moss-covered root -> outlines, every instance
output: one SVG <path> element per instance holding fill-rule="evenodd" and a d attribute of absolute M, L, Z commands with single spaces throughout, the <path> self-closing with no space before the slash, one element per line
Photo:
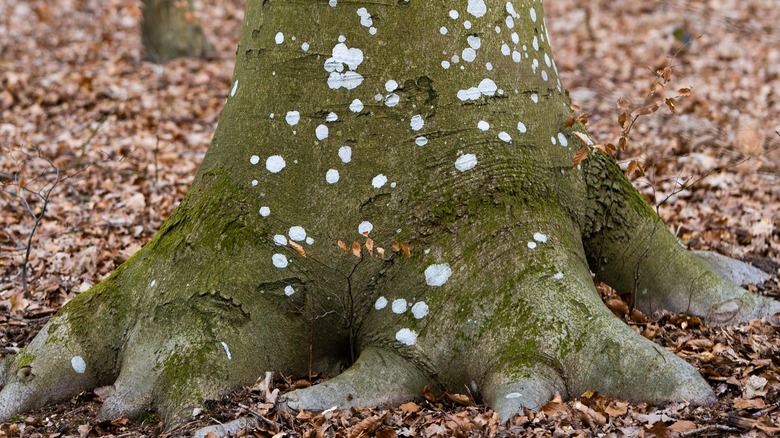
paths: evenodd
<path fill-rule="evenodd" d="M 325 410 L 334 407 L 341 409 L 353 407 L 370 407 L 380 405 L 396 405 L 412 399 L 420 394 L 428 380 L 424 374 L 410 362 L 396 353 L 382 348 L 368 347 L 362 351 L 357 361 L 347 370 L 335 378 L 311 387 L 290 392 L 285 397 L 286 406 L 291 409 Z"/>
<path fill-rule="evenodd" d="M 625 293 L 633 293 L 636 307 L 648 313 L 663 309 L 675 312 L 684 312 L 704 318 L 708 323 L 718 325 L 741 323 L 752 319 L 769 318 L 777 319 L 780 311 L 780 302 L 748 292 L 719 275 L 700 257 L 680 246 L 676 238 L 658 218 L 656 214 L 620 171 L 614 161 L 598 154 L 589 161 L 586 174 L 588 179 L 590 208 L 587 217 L 585 241 L 588 260 L 598 279 Z"/>
<path fill-rule="evenodd" d="M 38 408 L 47 404 L 64 400 L 95 386 L 98 380 L 98 376 L 104 372 L 98 363 L 86 362 L 84 358 L 88 358 L 81 343 L 76 338 L 67 338 L 68 326 L 67 316 L 60 315 L 49 322 L 26 348 L 22 350 L 13 358 L 5 363 L 5 384 L 0 393 L 0 422 L 6 421 L 10 416 Z"/>
<path fill-rule="evenodd" d="M 578 395 L 590 390 L 594 390 L 604 394 L 634 402 L 648 402 L 663 403 L 675 401 L 685 401 L 699 405 L 711 404 L 716 400 L 712 389 L 693 367 L 672 353 L 651 342 L 632 330 L 621 321 L 612 315 L 603 315 L 594 318 L 591 324 L 580 336 L 579 343 L 583 346 L 565 359 L 563 366 L 570 394 Z"/>
<path fill-rule="evenodd" d="M 500 372 L 495 372 L 486 379 L 482 392 L 486 403 L 499 414 L 502 422 L 507 420 L 511 415 L 516 414 L 522 407 L 537 411 L 557 393 L 566 398 L 567 394 L 565 383 L 559 371 L 545 364 L 539 363 L 515 374 L 522 377 L 512 379 Z"/>

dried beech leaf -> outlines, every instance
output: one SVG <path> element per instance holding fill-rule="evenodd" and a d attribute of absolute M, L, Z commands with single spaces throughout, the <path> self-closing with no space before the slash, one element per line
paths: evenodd
<path fill-rule="evenodd" d="M 368 238 L 365 243 L 365 246 L 371 256 L 373 256 L 374 242 L 372 239 Z"/>
<path fill-rule="evenodd" d="M 361 245 L 357 242 L 353 242 L 351 247 L 353 255 L 358 258 L 361 257 Z"/>
<path fill-rule="evenodd" d="M 434 396 L 430 387 L 430 386 L 426 385 L 423 390 L 422 394 L 425 399 L 432 402 L 436 402 L 438 401 L 437 397 Z"/>
<path fill-rule="evenodd" d="M 473 404 L 472 400 L 466 395 L 462 394 L 452 394 L 446 393 L 446 398 L 450 401 L 456 404 L 464 406 L 472 406 Z"/>
<path fill-rule="evenodd" d="M 627 138 L 624 136 L 623 136 L 619 138 L 618 147 L 616 147 L 620 150 L 625 150 L 627 146 Z"/>
<path fill-rule="evenodd" d="M 348 249 L 346 245 L 343 241 L 339 240 L 337 242 L 338 245 L 343 251 L 348 252 Z"/>
<path fill-rule="evenodd" d="M 288 244 L 297 252 L 302 256 L 306 258 L 306 254 L 304 249 L 301 245 L 297 243 L 292 241 L 288 241 Z"/>
<path fill-rule="evenodd" d="M 631 179 L 635 173 L 639 173 L 640 176 L 644 175 L 644 171 L 643 167 L 639 161 L 635 160 L 631 160 L 628 165 L 627 172 L 627 174 Z"/>
<path fill-rule="evenodd" d="M 573 131 L 572 134 L 581 140 L 584 144 L 588 145 L 588 144 L 592 143 L 591 141 L 586 134 L 583 133 L 578 131 Z"/>
<path fill-rule="evenodd" d="M 402 244 L 401 242 L 401 247 L 403 251 L 403 252 L 407 257 L 411 257 L 411 252 L 409 246 L 409 244 L 405 242 L 403 242 Z"/>
<path fill-rule="evenodd" d="M 364 437 L 368 437 L 373 436 L 373 431 L 383 422 L 384 418 L 383 416 L 372 416 L 361 421 L 351 430 L 348 436 L 351 438 Z"/>
<path fill-rule="evenodd" d="M 566 128 L 569 128 L 574 125 L 576 119 L 570 114 L 564 124 L 565 129 Z"/>
<path fill-rule="evenodd" d="M 581 162 L 587 158 L 588 154 L 588 148 L 586 147 L 582 147 L 582 148 L 578 150 L 575 154 L 573 161 L 573 167 L 576 168 Z"/>
<path fill-rule="evenodd" d="M 398 242 L 394 240 L 391 243 L 392 247 L 396 252 L 400 251 L 400 247 Z"/>
<path fill-rule="evenodd" d="M 617 151 L 617 147 L 613 144 L 611 143 L 607 143 L 605 146 L 605 152 L 610 155 L 615 155 Z"/>
<path fill-rule="evenodd" d="M 580 105 L 573 103 L 570 104 L 570 109 L 574 111 L 579 111 L 583 108 Z"/>
<path fill-rule="evenodd" d="M 629 101 L 625 98 L 623 97 L 619 97 L 616 103 L 617 107 L 618 108 L 624 111 L 628 111 L 629 105 L 630 105 Z"/>
<path fill-rule="evenodd" d="M 618 119 L 618 123 L 620 127 L 624 130 L 628 128 L 629 120 L 628 114 L 627 112 L 623 112 L 619 115 Z"/>
<path fill-rule="evenodd" d="M 402 412 L 407 413 L 413 413 L 417 412 L 421 410 L 420 406 L 413 402 L 409 402 L 400 406 L 399 408 Z"/>
<path fill-rule="evenodd" d="M 377 247 L 376 249 L 379 257 L 384 258 L 385 252 L 385 250 L 381 247 Z"/>
<path fill-rule="evenodd" d="M 692 93 L 692 89 L 689 87 L 683 87 L 685 88 L 680 88 L 677 92 L 679 96 L 688 96 Z"/>
<path fill-rule="evenodd" d="M 670 109 L 673 114 L 678 114 L 676 107 L 676 102 L 674 98 L 667 98 L 666 100 L 665 98 L 665 103 Z"/>
<path fill-rule="evenodd" d="M 374 436 L 376 438 L 397 438 L 398 436 L 396 431 L 392 428 L 388 426 L 381 426 L 377 431 Z"/>

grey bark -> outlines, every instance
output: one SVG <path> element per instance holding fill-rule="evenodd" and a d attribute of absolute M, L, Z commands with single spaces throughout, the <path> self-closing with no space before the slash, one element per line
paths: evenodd
<path fill-rule="evenodd" d="M 199 57 L 208 55 L 213 49 L 204 33 L 200 23 L 195 16 L 192 0 L 142 0 L 143 6 L 143 18 L 141 27 L 142 39 L 147 58 L 151 61 L 157 63 L 165 63 L 177 57 Z"/>
<path fill-rule="evenodd" d="M 182 419 L 203 400 L 253 381 L 267 370 L 299 375 L 345 371 L 327 383 L 285 395 L 289 407 L 316 409 L 398 403 L 418 394 L 422 385 L 457 391 L 465 385 L 506 418 L 522 406 L 538 409 L 557 392 L 570 397 L 591 390 L 634 401 L 711 403 L 713 391 L 690 365 L 627 328 L 601 303 L 590 272 L 622 291 L 633 292 L 639 309 L 689 312 L 717 325 L 777 316 L 779 303 L 749 293 L 716 274 L 701 259 L 681 247 L 609 157 L 593 152 L 581 166 L 572 167 L 574 153 L 583 146 L 574 131 L 585 132 L 580 125 L 566 127 L 570 103 L 558 80 L 541 4 L 472 1 L 454 2 L 249 2 L 233 82 L 212 144 L 190 192 L 152 241 L 107 279 L 67 304 L 16 358 L 8 359 L 0 402 L 0 419 L 98 386 L 114 385 L 99 417 L 110 418 L 155 409 L 172 422 Z"/>

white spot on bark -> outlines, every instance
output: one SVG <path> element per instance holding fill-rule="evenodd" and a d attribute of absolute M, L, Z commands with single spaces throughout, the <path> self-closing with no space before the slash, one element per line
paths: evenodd
<path fill-rule="evenodd" d="M 565 135 L 564 134 L 559 132 L 557 136 L 559 143 L 560 141 L 561 146 L 567 147 L 568 145 L 568 141 Z"/>
<path fill-rule="evenodd" d="M 537 17 L 536 13 L 535 8 L 531 7 L 529 13 L 530 11 L 530 16 L 533 22 L 535 22 L 537 21 Z"/>
<path fill-rule="evenodd" d="M 86 370 L 86 364 L 84 360 L 81 356 L 74 356 L 71 360 L 71 365 L 74 371 L 80 374 L 83 374 Z"/>
<path fill-rule="evenodd" d="M 251 181 L 251 185 L 254 187 L 255 187 L 259 184 L 258 180 L 255 179 Z"/>
<path fill-rule="evenodd" d="M 417 334 L 415 331 L 405 328 L 399 330 L 396 334 L 396 340 L 405 345 L 410 346 L 415 344 L 417 339 Z"/>
<path fill-rule="evenodd" d="M 422 147 L 428 144 L 428 140 L 426 137 L 422 136 L 415 138 L 415 142 L 417 146 Z"/>
<path fill-rule="evenodd" d="M 313 238 L 309 237 L 306 238 L 306 242 L 308 245 L 312 245 L 315 242 Z"/>
<path fill-rule="evenodd" d="M 556 280 L 562 280 L 564 278 L 564 274 L 560 271 L 555 274 L 554 274 L 552 278 Z"/>
<path fill-rule="evenodd" d="M 467 42 L 470 47 L 475 50 L 478 50 L 481 46 L 481 39 L 477 36 L 471 35 L 467 37 Z"/>
<path fill-rule="evenodd" d="M 301 49 L 305 52 L 307 52 L 309 50 L 310 46 L 308 42 L 304 42 L 303 44 L 302 42 Z"/>
<path fill-rule="evenodd" d="M 392 80 L 388 80 L 385 84 L 385 88 L 388 93 L 390 93 L 394 91 L 398 88 L 398 83 L 394 80 L 390 79 Z"/>
<path fill-rule="evenodd" d="M 446 27 L 442 26 L 439 30 L 440 34 L 442 35 L 446 35 L 448 33 L 448 29 Z"/>
<path fill-rule="evenodd" d="M 250 158 L 250 164 L 255 165 L 259 163 L 260 159 L 260 157 L 256 155 L 252 155 Z"/>
<path fill-rule="evenodd" d="M 343 146 L 339 148 L 338 155 L 342 162 L 344 163 L 348 163 L 351 161 L 352 157 L 352 151 L 350 146 Z"/>
<path fill-rule="evenodd" d="M 536 242 L 531 241 L 527 243 L 528 248 L 531 249 L 535 249 L 537 246 Z"/>
<path fill-rule="evenodd" d="M 372 26 L 373 22 L 371 15 L 367 10 L 365 7 L 362 7 L 357 10 L 357 14 L 360 18 L 360 21 L 361 25 L 368 28 Z"/>
<path fill-rule="evenodd" d="M 287 123 L 291 126 L 293 126 L 299 123 L 300 117 L 300 112 L 298 111 L 288 111 L 286 114 L 285 119 Z"/>
<path fill-rule="evenodd" d="M 490 127 L 489 123 L 483 120 L 482 120 L 478 122 L 477 127 L 482 131 L 488 131 Z"/>
<path fill-rule="evenodd" d="M 518 122 L 517 127 L 518 131 L 521 133 L 526 133 L 527 131 L 527 129 L 523 122 Z"/>
<path fill-rule="evenodd" d="M 493 70 L 493 66 L 492 63 L 488 62 L 485 64 L 485 68 L 489 71 L 491 71 Z"/>
<path fill-rule="evenodd" d="M 281 156 L 277 155 L 269 156 L 266 162 L 266 168 L 269 172 L 273 173 L 277 173 L 281 171 L 286 165 L 285 160 Z"/>
<path fill-rule="evenodd" d="M 283 43 L 285 38 L 283 32 L 278 32 L 275 36 L 275 41 L 277 45 L 279 45 Z"/>
<path fill-rule="evenodd" d="M 324 67 L 326 71 L 330 72 L 328 80 L 329 87 L 333 89 L 338 89 L 342 87 L 348 89 L 353 89 L 362 83 L 364 77 L 355 71 L 364 59 L 362 50 L 355 48 L 349 48 L 342 41 L 332 49 L 332 56 L 325 61 Z M 345 71 L 345 65 L 348 71 Z"/>
<path fill-rule="evenodd" d="M 373 229 L 373 224 L 372 224 L 368 221 L 364 221 L 359 224 L 358 229 L 358 233 L 362 235 L 369 234 Z"/>
<path fill-rule="evenodd" d="M 484 0 L 468 0 L 468 4 L 467 11 L 472 15 L 478 18 L 482 17 L 486 14 L 487 8 Z"/>
<path fill-rule="evenodd" d="M 535 103 L 538 103 L 539 99 L 537 94 L 536 93 L 532 93 L 530 96 L 531 100 Z"/>
<path fill-rule="evenodd" d="M 351 103 L 349 107 L 349 109 L 353 112 L 358 113 L 362 111 L 364 107 L 363 102 L 359 99 L 354 99 Z"/>
<path fill-rule="evenodd" d="M 472 100 L 476 100 L 480 98 L 481 93 L 477 87 L 472 87 L 466 90 L 458 90 L 457 97 L 462 101 Z"/>
<path fill-rule="evenodd" d="M 455 168 L 462 172 L 473 169 L 478 163 L 477 157 L 473 154 L 464 154 L 457 158 L 455 162 Z"/>
<path fill-rule="evenodd" d="M 385 105 L 388 107 L 394 107 L 398 105 L 400 101 L 400 96 L 394 93 L 390 93 L 385 99 Z"/>
<path fill-rule="evenodd" d="M 459 13 L 455 10 L 450 10 L 449 13 L 449 17 L 454 20 L 458 19 L 459 17 Z"/>
<path fill-rule="evenodd" d="M 501 48 L 501 53 L 505 56 L 509 56 L 511 52 L 511 50 L 509 46 L 505 43 L 502 43 Z"/>
<path fill-rule="evenodd" d="M 546 243 L 548 241 L 548 237 L 541 233 L 537 232 L 533 234 L 533 239 L 538 242 L 542 243 Z"/>
<path fill-rule="evenodd" d="M 329 169 L 326 173 L 326 182 L 330 184 L 334 184 L 338 182 L 340 177 L 338 170 L 334 169 Z"/>
<path fill-rule="evenodd" d="M 512 3 L 513 2 L 507 2 L 505 8 L 506 12 L 515 18 L 519 18 L 519 14 L 516 12 Z"/>
<path fill-rule="evenodd" d="M 238 85 L 238 81 L 237 79 L 234 83 L 230 93 L 230 95 L 232 98 L 235 94 L 237 90 Z"/>
<path fill-rule="evenodd" d="M 293 295 L 295 292 L 295 291 L 293 287 L 294 286 L 288 285 L 284 288 L 284 291 L 285 295 L 289 297 Z"/>
<path fill-rule="evenodd" d="M 466 20 L 467 21 L 464 21 L 463 25 L 465 29 L 471 29 L 472 25 L 470 21 Z"/>
<path fill-rule="evenodd" d="M 426 285 L 437 287 L 441 286 L 447 282 L 452 273 L 450 266 L 446 263 L 442 264 L 433 264 L 427 267 L 424 273 L 426 280 Z"/>
<path fill-rule="evenodd" d="M 462 59 L 467 62 L 473 62 L 476 58 L 476 52 L 474 49 L 470 48 L 464 48 L 462 52 Z"/>
<path fill-rule="evenodd" d="M 380 296 L 376 301 L 374 305 L 374 306 L 376 310 L 380 310 L 386 307 L 388 303 L 388 301 L 384 296 Z"/>
<path fill-rule="evenodd" d="M 328 4 L 329 4 L 330 7 L 334 7 L 337 6 L 337 0 L 329 0 Z"/>
<path fill-rule="evenodd" d="M 156 280 L 153 279 L 150 283 L 150 287 L 154 287 L 156 284 Z"/>
<path fill-rule="evenodd" d="M 288 231 L 288 235 L 292 241 L 302 241 L 304 240 L 306 236 L 306 232 L 304 228 L 300 226 L 292 226 Z"/>
<path fill-rule="evenodd" d="M 551 137 L 551 143 L 554 145 L 558 144 L 557 143 L 557 141 L 555 137 L 553 137 L 555 136 Z"/>
<path fill-rule="evenodd" d="M 263 217 L 268 217 L 270 214 L 270 208 L 266 206 L 264 206 L 260 208 L 258 212 Z"/>
<path fill-rule="evenodd" d="M 424 125 L 424 121 L 421 115 L 417 114 L 411 118 L 410 125 L 413 131 L 418 131 L 422 129 Z"/>
<path fill-rule="evenodd" d="M 498 134 L 498 138 L 507 143 L 511 143 L 512 139 L 511 137 L 507 132 L 503 131 Z"/>
<path fill-rule="evenodd" d="M 512 60 L 517 63 L 521 62 L 522 58 L 521 54 L 516 50 L 512 52 Z"/>
<path fill-rule="evenodd" d="M 421 301 L 414 304 L 411 309 L 412 313 L 416 319 L 421 319 L 425 317 L 429 312 L 429 307 L 425 302 Z"/>
<path fill-rule="evenodd" d="M 372 186 L 377 189 L 382 187 L 386 184 L 388 179 L 385 175 L 381 174 L 379 174 L 372 179 Z"/>
<path fill-rule="evenodd" d="M 393 313 L 400 314 L 404 313 L 407 309 L 408 305 L 406 300 L 401 298 L 402 299 L 397 299 L 393 301 L 391 306 L 392 310 Z"/>
<path fill-rule="evenodd" d="M 338 119 L 338 115 L 334 112 L 329 112 L 326 117 L 325 121 L 329 123 L 336 122 Z"/>
<path fill-rule="evenodd" d="M 508 393 L 505 397 L 505 398 L 510 399 L 518 398 L 522 397 L 522 394 L 515 392 L 511 393 Z"/>
<path fill-rule="evenodd" d="M 493 96 L 497 90 L 497 86 L 494 81 L 488 78 L 484 78 L 480 83 L 477 88 L 483 94 L 487 96 Z"/>
<path fill-rule="evenodd" d="M 329 133 L 329 130 L 327 126 L 323 124 L 319 124 L 315 130 L 315 135 L 317 139 L 321 141 L 328 137 Z"/>
<path fill-rule="evenodd" d="M 445 60 L 441 62 L 441 64 L 442 68 L 447 69 L 449 69 L 450 65 L 450 62 L 446 60 Z"/>
<path fill-rule="evenodd" d="M 287 257 L 283 254 L 277 253 L 272 256 L 272 262 L 275 267 L 278 268 L 282 269 L 287 267 L 288 266 L 288 262 Z"/>
<path fill-rule="evenodd" d="M 275 244 L 278 246 L 286 246 L 287 244 L 287 239 L 284 235 L 279 234 L 275 235 L 274 235 L 273 239 Z"/>
<path fill-rule="evenodd" d="M 505 21 L 507 28 L 511 29 L 514 28 L 514 20 L 512 16 L 507 16 Z"/>
<path fill-rule="evenodd" d="M 232 360 L 232 356 L 227 344 L 224 342 L 220 342 L 226 354 L 228 360 Z"/>

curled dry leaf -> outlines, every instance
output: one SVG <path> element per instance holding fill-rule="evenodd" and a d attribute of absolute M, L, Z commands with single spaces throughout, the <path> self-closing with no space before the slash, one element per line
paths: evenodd
<path fill-rule="evenodd" d="M 579 164 L 587 158 L 588 154 L 588 148 L 584 146 L 576 152 L 573 161 L 573 165 L 572 167 L 576 168 Z"/>
<path fill-rule="evenodd" d="M 302 256 L 306 258 L 306 254 L 304 248 L 299 244 L 295 242 L 291 241 L 288 241 L 289 245 L 297 252 Z"/>
<path fill-rule="evenodd" d="M 683 87 L 685 88 L 680 88 L 677 92 L 678 96 L 689 96 L 692 92 L 692 88 L 688 87 Z"/>
<path fill-rule="evenodd" d="M 378 247 L 376 248 L 378 256 L 384 258 L 385 252 L 384 248 L 380 247 Z"/>
<path fill-rule="evenodd" d="M 348 252 L 348 249 L 346 245 L 343 241 L 339 240 L 338 239 L 337 244 L 343 251 Z"/>
<path fill-rule="evenodd" d="M 356 257 L 361 257 L 361 245 L 357 242 L 353 242 L 351 247 L 352 251 L 352 254 Z"/>
<path fill-rule="evenodd" d="M 394 240 L 391 243 L 392 247 L 396 252 L 400 251 L 400 247 L 398 242 Z"/>
<path fill-rule="evenodd" d="M 371 256 L 373 256 L 374 242 L 372 239 L 368 238 L 367 239 L 365 243 L 365 246 Z"/>
<path fill-rule="evenodd" d="M 411 257 L 411 253 L 410 248 L 408 243 L 405 242 L 401 244 L 401 249 L 402 247 L 403 252 L 407 257 Z"/>

